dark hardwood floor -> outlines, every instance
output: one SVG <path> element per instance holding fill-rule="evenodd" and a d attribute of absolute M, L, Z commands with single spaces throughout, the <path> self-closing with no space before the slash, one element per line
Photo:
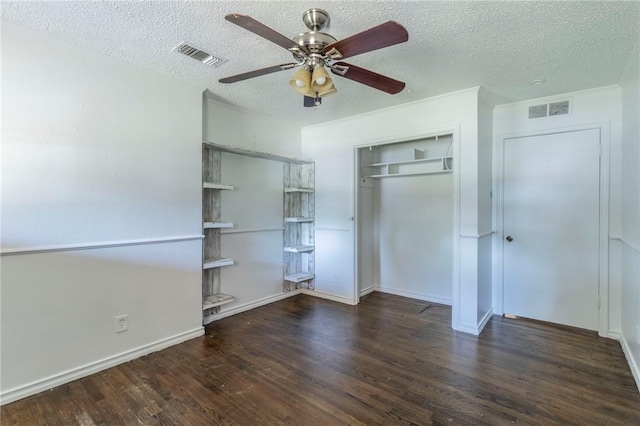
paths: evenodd
<path fill-rule="evenodd" d="M 206 335 L 32 397 L 1 407 L 1 425 L 143 424 L 192 425 L 217 424 L 234 425 L 291 424 L 297 425 L 462 424 L 515 424 L 640 425 L 640 396 L 618 342 L 588 332 L 531 321 L 493 318 L 479 338 L 450 329 L 450 307 L 434 304 L 425 310 L 426 302 L 378 293 L 362 297 L 361 304 L 355 307 L 301 295 L 212 323 L 207 328 Z"/>

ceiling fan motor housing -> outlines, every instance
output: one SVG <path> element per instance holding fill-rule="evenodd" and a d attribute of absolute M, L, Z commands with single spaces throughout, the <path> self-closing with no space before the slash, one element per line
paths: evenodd
<path fill-rule="evenodd" d="M 304 53 L 297 51 L 291 51 L 297 61 L 303 62 L 305 67 L 312 69 L 316 66 L 323 64 L 329 65 L 329 60 L 333 58 L 328 57 L 324 51 L 325 46 L 338 42 L 334 37 L 326 33 L 320 31 L 329 21 L 329 16 L 327 12 L 321 9 L 309 9 L 303 15 L 303 21 L 310 31 L 298 35 L 293 38 L 294 42 L 299 45 Z"/>
<path fill-rule="evenodd" d="M 329 22 L 329 14 L 324 10 L 316 8 L 312 8 L 304 12 L 302 17 L 303 21 L 308 28 L 312 31 L 319 31 L 323 29 Z"/>
<path fill-rule="evenodd" d="M 314 31 L 303 33 L 293 38 L 294 42 L 302 47 L 306 48 L 309 53 L 321 53 L 325 46 L 336 42 L 337 40 L 330 35 L 325 33 Z"/>

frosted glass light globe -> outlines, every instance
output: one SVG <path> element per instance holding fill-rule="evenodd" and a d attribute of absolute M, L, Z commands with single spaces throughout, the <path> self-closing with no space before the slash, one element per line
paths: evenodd
<path fill-rule="evenodd" d="M 325 84 L 326 82 L 326 78 L 324 77 L 320 77 L 316 80 L 316 84 L 321 86 Z"/>
<path fill-rule="evenodd" d="M 296 79 L 295 82 L 296 86 L 299 87 L 303 87 L 305 85 L 303 81 L 298 79 Z"/>

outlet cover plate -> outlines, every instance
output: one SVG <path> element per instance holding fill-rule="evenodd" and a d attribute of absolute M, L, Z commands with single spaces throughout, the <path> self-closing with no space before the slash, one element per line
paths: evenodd
<path fill-rule="evenodd" d="M 120 333 L 128 330 L 128 315 L 124 314 L 126 315 L 121 315 L 116 317 L 116 333 Z"/>

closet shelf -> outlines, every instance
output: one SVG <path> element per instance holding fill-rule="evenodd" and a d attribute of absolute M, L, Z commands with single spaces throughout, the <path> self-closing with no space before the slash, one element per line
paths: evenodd
<path fill-rule="evenodd" d="M 373 174 L 369 175 L 363 175 L 364 178 L 379 178 L 399 176 L 412 176 L 436 174 L 447 173 L 451 173 L 453 169 L 453 157 L 433 157 L 435 158 L 419 159 L 396 162 L 378 163 L 367 165 L 364 167 L 374 168 Z M 377 166 L 380 169 L 375 169 Z"/>
<path fill-rule="evenodd" d="M 206 189 L 230 190 L 234 190 L 236 188 L 232 185 L 228 185 L 219 183 L 207 182 L 203 182 L 203 188 Z"/>
<path fill-rule="evenodd" d="M 314 274 L 312 273 L 304 272 L 301 272 L 292 274 L 284 276 L 284 280 L 287 281 L 297 283 L 314 279 Z"/>
<path fill-rule="evenodd" d="M 206 229 L 231 228 L 235 227 L 233 226 L 235 225 L 231 222 L 204 222 L 203 224 L 203 228 Z"/>
<path fill-rule="evenodd" d="M 299 246 L 294 246 L 284 247 L 284 251 L 287 252 L 300 253 L 305 252 L 309 252 L 314 251 L 315 247 L 311 245 L 297 245 Z"/>
<path fill-rule="evenodd" d="M 205 259 L 203 265 L 203 269 L 207 269 L 216 268 L 224 266 L 229 266 L 234 264 L 234 260 L 232 259 L 220 257 L 214 257 L 209 259 Z"/>
<path fill-rule="evenodd" d="M 405 173 L 400 173 L 384 174 L 365 176 L 362 177 L 366 178 L 382 178 L 389 177 L 412 176 L 423 175 L 438 174 L 451 173 L 454 171 L 452 170 L 440 170 L 436 171 L 419 172 Z"/>
<path fill-rule="evenodd" d="M 433 157 L 431 158 L 415 159 L 409 160 L 390 162 L 384 162 L 364 165 L 364 167 L 382 167 L 390 165 L 419 164 L 417 163 L 435 162 L 439 161 L 441 162 L 445 160 L 451 160 L 453 157 Z"/>
<path fill-rule="evenodd" d="M 284 221 L 288 223 L 296 223 L 309 222 L 313 222 L 314 220 L 313 218 L 309 217 L 285 217 Z"/>
<path fill-rule="evenodd" d="M 284 189 L 285 194 L 286 193 L 293 193 L 297 192 L 304 193 L 313 193 L 315 189 L 309 188 L 292 187 L 288 187 Z"/>
<path fill-rule="evenodd" d="M 220 306 L 234 301 L 234 296 L 229 295 L 221 293 L 218 293 L 208 296 L 203 299 L 203 310 L 205 310 Z"/>

